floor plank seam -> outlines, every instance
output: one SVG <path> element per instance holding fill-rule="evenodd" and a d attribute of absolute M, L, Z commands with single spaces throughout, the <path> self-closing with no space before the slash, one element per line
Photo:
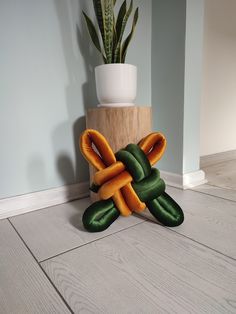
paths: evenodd
<path fill-rule="evenodd" d="M 56 292 L 59 296 L 67 308 L 70 312 L 70 313 L 74 314 L 74 313 L 62 295 L 52 281 L 43 268 L 40 263 L 41 262 L 38 262 L 36 258 L 24 240 L 18 231 L 10 220 L 9 218 L 7 219 L 14 230 L 29 252 L 41 270 Z"/>
<path fill-rule="evenodd" d="M 72 248 L 68 250 L 62 252 L 47 258 L 43 260 L 40 260 L 39 263 L 43 263 L 47 261 L 52 259 L 70 252 L 83 247 L 87 245 L 89 245 L 93 243 L 109 237 L 115 234 L 117 234 L 134 227 L 141 224 L 145 223 L 148 219 L 144 218 L 146 217 L 138 216 L 140 219 L 140 217 L 145 219 L 144 220 L 140 222 L 122 229 L 105 236 L 102 237 L 91 241 L 80 245 Z"/>
<path fill-rule="evenodd" d="M 181 236 L 186 238 L 206 248 L 213 251 L 230 259 L 234 261 L 236 261 L 236 259 L 233 257 L 223 253 L 222 252 L 215 249 L 209 246 L 194 239 L 189 237 L 174 230 L 167 228 L 169 230 L 180 235 Z"/>
<path fill-rule="evenodd" d="M 206 192 L 200 191 L 197 190 L 197 187 L 189 188 L 188 188 L 184 190 L 181 188 L 168 185 L 167 186 L 173 189 L 175 189 L 180 190 L 184 192 L 185 191 L 191 191 L 202 194 L 225 200 L 233 202 L 236 202 L 236 201 L 228 198 L 226 198 L 219 196 L 211 194 Z M 226 188 L 221 187 L 207 183 L 207 185 L 215 187 L 220 189 L 224 189 L 232 191 L 235 191 L 236 194 L 236 191 L 234 189 Z"/>
<path fill-rule="evenodd" d="M 216 184 L 218 183 L 213 183 L 212 181 L 212 183 L 208 181 L 207 185 L 221 189 L 225 190 L 236 191 L 233 187 L 224 186 L 220 186 Z"/>
<path fill-rule="evenodd" d="M 182 188 L 170 186 L 171 185 L 166 185 L 169 187 L 175 189 L 185 191 L 189 191 L 187 190 L 202 194 L 211 196 L 217 198 L 233 202 L 235 203 L 236 201 L 228 198 L 226 198 L 219 196 L 208 193 L 207 192 L 199 191 L 195 188 L 189 188 L 185 190 L 182 189 Z M 216 185 L 213 185 L 208 183 L 206 184 L 220 189 L 225 189 L 230 191 L 234 191 L 236 194 L 236 191 L 235 190 L 230 188 L 226 188 L 220 187 Z"/>
<path fill-rule="evenodd" d="M 213 162 L 206 165 L 201 165 L 201 161 L 200 164 L 200 170 L 201 168 L 204 172 L 206 168 L 214 166 L 227 162 L 235 161 L 235 158 L 228 158 L 230 159 L 226 159 L 219 161 Z"/>
<path fill-rule="evenodd" d="M 236 203 L 236 201 L 228 198 L 226 198 L 219 196 L 207 193 L 208 192 L 199 191 L 192 188 L 190 189 L 188 189 L 188 190 L 198 193 L 210 196 L 212 197 L 221 199 L 235 203 Z M 214 186 L 214 187 L 224 189 L 226 188 L 222 188 L 218 186 Z M 235 191 L 236 194 L 236 191 L 232 189 L 228 189 L 231 191 Z M 209 185 L 211 184 L 207 184 Z M 214 185 L 211 185 L 212 186 Z"/>
<path fill-rule="evenodd" d="M 208 249 L 213 251 L 226 257 L 234 261 L 236 261 L 236 259 L 235 258 L 225 254 L 209 246 L 207 246 L 207 245 L 196 240 L 181 233 L 173 229 L 168 228 L 170 227 L 165 227 L 161 225 L 158 226 L 162 226 L 160 227 L 164 228 L 169 231 L 178 234 L 178 235 L 188 239 L 193 242 L 198 244 Z M 147 218 L 147 221 L 150 222 L 154 223 L 155 224 L 156 222 L 152 220 Z"/>

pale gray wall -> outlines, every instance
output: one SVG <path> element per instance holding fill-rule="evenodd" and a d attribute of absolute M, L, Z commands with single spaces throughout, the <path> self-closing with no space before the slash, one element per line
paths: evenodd
<path fill-rule="evenodd" d="M 161 161 L 159 162 L 158 167 L 165 171 L 177 173 L 182 173 L 183 167 L 183 124 L 184 90 L 185 47 L 185 30 L 186 8 L 186 0 L 154 0 L 152 14 L 152 93 L 153 119 L 154 129 L 163 132 L 167 139 L 167 150 Z"/>
<path fill-rule="evenodd" d="M 236 0 L 205 0 L 204 48 L 203 57 L 204 63 L 203 78 L 203 86 L 201 110 L 201 150 L 200 155 L 207 155 L 232 150 L 236 150 L 236 62 Z"/>
<path fill-rule="evenodd" d="M 86 7 L 93 1 L 83 0 L 1 0 L 0 5 L 0 110 L 0 141 L 1 145 L 0 162 L 0 198 L 47 189 L 71 183 L 88 180 L 88 170 L 87 165 L 78 151 L 78 136 L 85 127 L 84 111 L 85 107 L 96 106 L 95 90 L 93 78 L 93 67 L 100 62 L 95 51 L 88 42 L 88 36 L 81 17 L 82 8 L 91 13 L 91 8 Z M 151 0 L 135 0 L 140 8 L 140 19 L 135 36 L 126 61 L 137 65 L 139 70 L 139 83 L 137 104 L 151 104 Z"/>

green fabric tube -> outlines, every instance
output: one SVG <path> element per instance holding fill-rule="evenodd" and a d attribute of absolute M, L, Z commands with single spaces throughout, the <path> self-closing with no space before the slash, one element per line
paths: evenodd
<path fill-rule="evenodd" d="M 97 193 L 100 187 L 101 186 L 94 184 L 96 183 L 92 183 L 92 184 L 89 189 L 93 192 L 96 193 Z"/>
<path fill-rule="evenodd" d="M 138 183 L 132 183 L 132 186 L 137 194 L 140 200 L 143 202 L 151 201 L 161 195 L 165 190 L 165 182 L 161 179 L 160 178 L 160 174 L 157 168 L 152 168 L 151 173 L 151 175 L 140 182 Z"/>
<path fill-rule="evenodd" d="M 118 209 L 116 208 L 114 203 L 111 198 L 107 200 L 97 201 L 87 208 L 84 213 L 82 219 L 85 229 L 91 232 L 98 232 L 102 231 L 106 229 L 119 217 L 120 213 Z"/>
<path fill-rule="evenodd" d="M 117 160 L 123 162 L 128 172 L 130 172 L 130 173 L 132 177 L 135 182 L 139 182 L 145 178 L 145 173 L 141 165 L 140 164 L 132 154 L 125 150 L 119 150 L 115 155 Z"/>
<path fill-rule="evenodd" d="M 183 223 L 184 219 L 184 215 L 182 210 L 180 206 L 166 193 L 165 192 L 157 198 L 153 200 L 145 202 L 149 210 L 156 219 L 161 223 L 166 226 L 173 227 L 177 226 Z"/>
<path fill-rule="evenodd" d="M 134 144 L 130 144 L 126 146 L 125 150 L 132 154 L 142 167 L 143 170 L 146 178 L 148 176 L 151 174 L 151 166 L 149 161 L 146 155 L 143 151 L 138 145 Z"/>

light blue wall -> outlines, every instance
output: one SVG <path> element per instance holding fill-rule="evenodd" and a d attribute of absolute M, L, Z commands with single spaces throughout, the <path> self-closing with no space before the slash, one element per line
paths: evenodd
<path fill-rule="evenodd" d="M 184 138 L 183 153 L 183 173 L 188 173 L 199 169 L 200 143 L 200 115 L 201 93 L 202 76 L 203 50 L 203 35 L 204 13 L 204 0 L 187 0 L 186 17 L 186 31 L 185 54 L 185 83 L 184 106 L 184 133 L 183 140 Z"/>
<path fill-rule="evenodd" d="M 180 174 L 192 172 L 199 170 L 199 157 L 200 113 L 202 70 L 203 19 L 204 7 L 204 0 L 153 0 L 152 23 L 152 97 L 154 126 L 156 130 L 160 130 L 166 135 L 168 144 L 166 153 L 159 164 L 159 168 L 165 171 Z"/>
<path fill-rule="evenodd" d="M 93 1 L 83 0 L 20 0 L 0 0 L 0 89 L 0 141 L 1 145 L 0 162 L 0 198 L 47 189 L 71 183 L 84 181 L 88 179 L 88 167 L 78 151 L 78 138 L 80 133 L 85 127 L 85 120 L 84 116 L 85 108 L 96 105 L 95 87 L 93 77 L 93 67 L 100 62 L 95 51 L 88 42 L 88 36 L 81 17 L 81 9 L 91 12 L 89 5 Z M 135 37 L 126 61 L 137 65 L 139 70 L 139 84 L 137 104 L 151 104 L 151 0 L 137 0 L 134 2 L 140 6 L 140 19 Z"/>
<path fill-rule="evenodd" d="M 163 132 L 167 139 L 167 151 L 158 165 L 161 170 L 177 173 L 182 173 L 183 167 L 183 121 L 184 99 L 184 79 L 185 57 L 185 31 L 186 9 L 186 0 L 154 0 L 152 12 L 152 93 L 153 121 L 154 129 Z"/>
<path fill-rule="evenodd" d="M 101 62 L 96 52 L 89 42 L 87 32 L 81 16 L 82 8 L 91 14 L 91 0 L 40 0 L 1 0 L 0 5 L 0 88 L 0 141 L 1 145 L 0 164 L 0 198 L 52 188 L 66 184 L 88 180 L 88 167 L 78 151 L 78 136 L 85 127 L 84 115 L 86 107 L 96 106 L 96 100 L 93 68 Z M 127 57 L 127 62 L 137 64 L 139 73 L 137 105 L 153 105 L 153 115 L 154 129 L 162 131 L 168 139 L 168 149 L 159 166 L 162 170 L 177 173 L 184 173 L 197 170 L 199 159 L 199 97 L 200 91 L 203 0 L 136 0 L 135 4 L 140 6 L 140 18 L 135 35 Z"/>
<path fill-rule="evenodd" d="M 152 97 L 151 90 L 152 86 L 151 81 L 151 58 L 152 24 L 152 0 L 134 0 L 134 8 L 139 7 L 139 19 L 135 33 L 127 55 L 126 63 L 130 63 L 136 65 L 138 69 L 138 78 L 137 95 L 136 104 L 144 106 L 145 105 L 150 106 L 152 103 Z M 123 3 L 123 0 L 116 0 L 119 8 L 119 3 Z"/>

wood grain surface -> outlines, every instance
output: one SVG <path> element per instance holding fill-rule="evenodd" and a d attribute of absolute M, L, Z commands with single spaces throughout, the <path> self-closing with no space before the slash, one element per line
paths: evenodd
<path fill-rule="evenodd" d="M 200 157 L 200 167 L 203 168 L 214 165 L 219 163 L 226 162 L 232 160 L 236 160 L 236 150 L 230 150 L 232 151 L 228 151 L 214 154 L 203 156 Z"/>
<path fill-rule="evenodd" d="M 173 197 L 182 208 L 185 215 L 185 220 L 183 224 L 173 229 L 173 230 L 220 252 L 236 259 L 236 202 L 231 201 L 219 198 L 209 195 L 188 190 L 182 190 L 171 187 L 167 187 L 167 191 L 171 197 Z M 149 211 L 145 210 L 141 215 L 152 220 L 156 221 Z"/>
<path fill-rule="evenodd" d="M 111 108 L 92 108 L 87 110 L 86 121 L 86 127 L 89 128 L 95 129 L 102 133 L 107 139 L 114 152 L 120 149 L 125 147 L 128 143 L 138 143 L 142 138 L 150 133 L 152 129 L 151 107 L 143 107 L 131 106 L 133 107 Z"/>
<path fill-rule="evenodd" d="M 130 228 L 124 231 L 105 238 L 42 263 L 43 267 L 71 307 L 74 313 L 150 313 L 236 313 L 236 266 L 235 261 L 209 249 L 167 229 L 150 222 L 145 222 L 139 225 Z"/>
<path fill-rule="evenodd" d="M 236 195 L 236 159 L 232 159 L 234 160 L 223 161 L 223 162 L 207 166 L 202 168 L 205 172 L 207 180 L 208 180 L 208 184 L 211 185 L 220 187 L 234 190 Z"/>
<path fill-rule="evenodd" d="M 207 184 L 203 184 L 203 185 L 198 186 L 191 189 L 192 190 L 206 194 L 230 200 L 236 202 L 236 191 L 232 189 L 229 189 L 211 185 Z"/>
<path fill-rule="evenodd" d="M 88 232 L 83 228 L 82 221 L 82 216 L 85 210 L 91 203 L 88 198 L 59 205 L 30 213 L 14 217 L 10 219 L 36 258 L 40 261 L 74 248 L 80 246 L 128 227 L 134 225 L 143 221 L 143 218 L 138 218 L 133 215 L 129 217 L 119 217 L 108 229 L 103 232 L 97 233 L 92 233 Z"/>
<path fill-rule="evenodd" d="M 46 276 L 25 246 L 13 228 L 7 220 L 1 220 L 0 223 L 0 314 L 18 314 L 37 313 L 41 314 L 52 313 L 71 313 L 60 298 L 56 291 L 48 280 Z"/>

